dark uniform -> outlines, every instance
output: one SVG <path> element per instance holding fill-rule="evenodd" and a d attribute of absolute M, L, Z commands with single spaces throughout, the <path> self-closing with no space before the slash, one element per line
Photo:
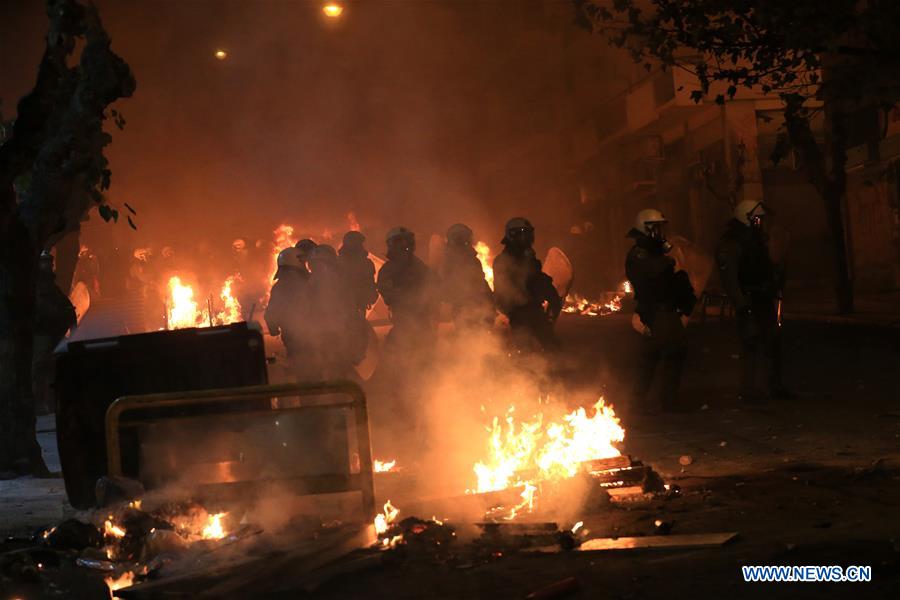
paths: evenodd
<path fill-rule="evenodd" d="M 748 402 L 761 401 L 765 397 L 758 382 L 759 368 L 762 363 L 767 376 L 768 393 L 774 396 L 786 395 L 782 380 L 782 360 L 781 339 L 777 304 L 783 287 L 783 274 L 771 259 L 765 232 L 732 218 L 718 246 L 716 256 L 722 285 L 736 311 L 738 332 L 742 347 L 741 355 L 742 371 L 740 395 L 741 399 Z"/>
<path fill-rule="evenodd" d="M 666 254 L 667 248 L 664 241 L 652 238 L 633 228 L 628 234 L 635 242 L 626 259 L 626 274 L 633 287 L 637 313 L 641 321 L 649 329 L 649 334 L 644 336 L 640 355 L 640 367 L 635 384 L 635 408 L 644 411 L 653 411 L 657 405 L 649 397 L 655 382 L 658 386 L 662 409 L 671 410 L 676 409 L 676 401 L 687 350 L 686 332 L 682 317 L 691 313 L 697 300 L 686 272 L 675 270 L 675 260 Z"/>
<path fill-rule="evenodd" d="M 391 231 L 388 237 L 387 260 L 378 271 L 377 288 L 389 309 L 392 326 L 386 338 L 381 360 L 373 378 L 378 386 L 390 391 L 391 429 L 397 428 L 392 434 L 408 436 L 421 441 L 422 413 L 419 407 L 424 398 L 422 394 L 428 383 L 427 378 L 432 371 L 431 364 L 437 341 L 438 283 L 436 275 L 416 256 L 414 235 L 403 227 Z"/>
<path fill-rule="evenodd" d="M 556 348 L 558 344 L 553 330 L 554 323 L 562 308 L 561 299 L 553 285 L 552 278 L 542 271 L 542 264 L 535 256 L 534 250 L 529 246 L 523 247 L 513 244 L 506 244 L 504 250 L 495 260 L 493 264 L 495 283 L 495 296 L 497 308 L 508 317 L 514 342 L 520 348 L 537 345 L 544 350 L 550 350 Z"/>
<path fill-rule="evenodd" d="M 33 390 L 35 401 L 36 414 L 47 414 L 55 411 L 55 403 L 51 387 L 53 376 L 53 351 L 69 330 L 77 324 L 75 309 L 67 297 L 57 285 L 51 257 L 42 255 L 35 288 L 35 313 L 32 370 Z"/>
<path fill-rule="evenodd" d="M 368 257 L 368 252 L 364 245 L 365 239 L 361 233 L 351 231 L 344 236 L 343 243 L 338 253 L 338 264 L 341 272 L 346 282 L 348 292 L 358 310 L 364 315 L 367 311 L 378 300 L 378 293 L 375 282 L 375 265 Z"/>
<path fill-rule="evenodd" d="M 354 367 L 360 363 L 365 354 L 368 338 L 368 329 L 364 313 L 360 311 L 346 280 L 340 270 L 337 255 L 331 246 L 320 245 L 310 252 L 309 261 L 311 272 L 308 290 L 306 311 L 310 317 L 307 324 L 311 348 L 310 357 L 314 364 L 319 378 L 323 380 L 355 378 Z"/>
<path fill-rule="evenodd" d="M 388 259 L 378 272 L 377 289 L 389 308 L 393 326 L 387 340 L 387 344 L 399 344 L 405 346 L 407 340 L 411 341 L 421 337 L 432 337 L 436 323 L 437 311 L 436 276 L 420 259 L 410 252 L 394 252 L 388 251 Z"/>
<path fill-rule="evenodd" d="M 484 270 L 475 250 L 471 245 L 448 242 L 441 268 L 441 277 L 444 300 L 450 307 L 455 326 L 464 328 L 490 326 L 494 323 L 495 312 L 492 292 L 485 278 Z"/>
<path fill-rule="evenodd" d="M 270 334 L 274 336 L 280 335 L 295 373 L 302 380 L 314 379 L 316 374 L 315 369 L 308 361 L 311 348 L 309 331 L 307 330 L 309 297 L 309 286 L 310 274 L 306 269 L 298 266 L 288 267 L 280 266 L 276 274 L 276 282 L 271 289 L 269 302 L 264 317 Z"/>

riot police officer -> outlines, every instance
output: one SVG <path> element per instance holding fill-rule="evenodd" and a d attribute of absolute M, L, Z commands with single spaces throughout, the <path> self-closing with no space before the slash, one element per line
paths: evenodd
<path fill-rule="evenodd" d="M 270 334 L 274 336 L 280 336 L 295 375 L 301 380 L 316 379 L 317 369 L 309 359 L 312 349 L 308 327 L 310 316 L 308 311 L 310 274 L 305 263 L 306 257 L 301 250 L 295 247 L 289 247 L 279 253 L 277 260 L 277 271 L 264 317 Z"/>
<path fill-rule="evenodd" d="M 386 343 L 405 345 L 409 342 L 414 343 L 416 339 L 431 337 L 436 326 L 437 309 L 436 278 L 434 274 L 415 254 L 416 242 L 414 233 L 403 226 L 391 229 L 386 237 L 387 251 L 387 260 L 378 272 L 377 281 L 377 288 L 389 308 L 393 326 Z"/>
<path fill-rule="evenodd" d="M 791 395 L 783 386 L 780 316 L 780 300 L 784 282 L 783 270 L 774 263 L 769 252 L 766 222 L 770 211 L 761 201 L 749 199 L 738 203 L 717 248 L 716 258 L 722 284 L 735 310 L 740 341 L 742 370 L 739 400 L 750 404 L 764 402 L 768 397 L 785 398 Z M 765 391 L 758 381 L 760 375 L 765 375 L 767 382 Z"/>
<path fill-rule="evenodd" d="M 492 325 L 495 317 L 492 291 L 486 280 L 482 265 L 473 246 L 473 232 L 469 227 L 461 223 L 456 223 L 449 228 L 446 235 L 446 246 L 440 273 L 442 284 L 444 301 L 449 304 L 454 322 L 458 328 L 484 327 Z"/>
<path fill-rule="evenodd" d="M 558 346 L 553 328 L 562 308 L 562 300 L 553 285 L 552 278 L 542 271 L 542 263 L 536 258 L 533 246 L 535 237 L 533 225 L 526 218 L 516 217 L 507 222 L 503 239 L 504 251 L 494 260 L 495 296 L 497 308 L 508 317 L 514 345 L 520 350 L 538 348 L 550 351 Z"/>
<path fill-rule="evenodd" d="M 639 412 L 652 413 L 660 406 L 665 410 L 678 410 L 677 395 L 687 351 L 686 322 L 697 301 L 686 271 L 675 271 L 675 260 L 667 254 L 672 249 L 665 236 L 666 217 L 658 209 L 644 209 L 638 213 L 634 227 L 627 235 L 635 241 L 626 258 L 626 274 L 633 287 L 637 313 L 643 335 L 639 360 L 640 366 L 634 386 L 634 408 Z M 658 390 L 659 400 L 651 398 L 655 385 Z"/>
<path fill-rule="evenodd" d="M 374 263 L 368 257 L 368 251 L 365 247 L 365 237 L 360 231 L 349 231 L 344 235 L 341 247 L 338 252 L 338 264 L 346 283 L 348 292 L 351 296 L 355 306 L 363 315 L 377 301 L 378 293 L 375 283 L 375 270 Z"/>

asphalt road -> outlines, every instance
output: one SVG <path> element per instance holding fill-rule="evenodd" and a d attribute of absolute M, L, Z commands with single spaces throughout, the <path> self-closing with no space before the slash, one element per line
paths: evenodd
<path fill-rule="evenodd" d="M 789 321 L 785 327 L 786 380 L 798 399 L 747 411 L 736 406 L 737 346 L 731 323 L 691 324 L 691 348 L 682 389 L 683 405 L 691 412 L 626 419 L 625 451 L 651 464 L 668 482 L 682 486 L 681 498 L 597 511 L 584 518 L 593 536 L 649 535 L 657 518 L 674 522 L 672 534 L 736 531 L 739 539 L 723 548 L 669 551 L 623 551 L 600 554 L 566 553 L 542 556 L 508 556 L 462 569 L 415 558 L 323 583 L 314 596 L 336 598 L 519 598 L 544 586 L 574 576 L 578 584 L 571 597 L 583 598 L 750 597 L 817 598 L 821 597 L 900 598 L 900 464 L 900 343 L 895 329 L 805 320 Z M 559 327 L 566 348 L 557 375 L 569 385 L 603 391 L 625 415 L 637 339 L 624 315 L 595 319 L 565 315 Z M 0 532 L 17 535 L 54 522 L 73 512 L 66 504 L 61 479 L 0 481 Z M 872 583 L 794 584 L 744 584 L 740 566 L 766 564 L 837 565 L 872 565 Z M 40 423 L 42 445 L 50 465 L 57 465 L 51 419 Z M 680 465 L 681 456 L 691 456 L 691 465 Z"/>

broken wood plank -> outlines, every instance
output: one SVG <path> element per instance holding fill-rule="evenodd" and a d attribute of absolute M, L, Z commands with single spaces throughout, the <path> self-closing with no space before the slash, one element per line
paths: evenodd
<path fill-rule="evenodd" d="M 579 552 L 598 552 L 649 549 L 667 549 L 671 550 L 693 548 L 717 547 L 727 544 L 738 536 L 738 532 L 725 532 L 723 533 L 701 534 L 688 534 L 657 536 L 625 537 L 613 538 L 596 538 L 584 541 L 572 551 Z M 570 550 L 555 544 L 525 549 L 521 552 L 532 553 L 558 553 Z"/>
<path fill-rule="evenodd" d="M 686 534 L 657 536 L 625 537 L 613 538 L 597 538 L 584 541 L 575 551 L 582 552 L 660 548 L 673 549 L 722 546 L 739 536 L 737 532 L 725 532 L 723 533 Z"/>

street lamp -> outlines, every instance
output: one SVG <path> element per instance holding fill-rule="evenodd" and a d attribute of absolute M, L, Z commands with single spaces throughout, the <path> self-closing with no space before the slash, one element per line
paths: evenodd
<path fill-rule="evenodd" d="M 228 55 L 227 51 L 223 49 L 217 49 L 214 54 L 215 58 L 221 61 L 226 59 Z"/>
<path fill-rule="evenodd" d="M 342 14 L 344 9 L 342 5 L 336 2 L 328 2 L 322 6 L 322 10 L 326 17 L 333 19 L 339 18 Z"/>

